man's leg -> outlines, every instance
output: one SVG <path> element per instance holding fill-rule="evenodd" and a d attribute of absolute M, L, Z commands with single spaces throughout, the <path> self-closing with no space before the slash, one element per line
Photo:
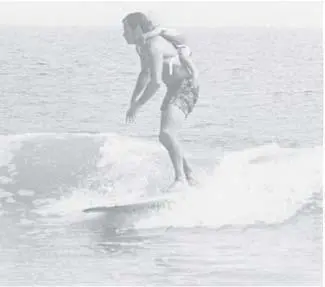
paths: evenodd
<path fill-rule="evenodd" d="M 174 168 L 175 174 L 175 181 L 185 181 L 184 168 L 184 163 L 183 152 L 180 144 L 177 138 L 177 134 L 185 118 L 183 112 L 177 107 L 173 105 L 168 105 L 165 110 L 162 111 L 161 118 L 161 122 L 159 140 L 167 150 L 171 159 Z M 189 168 L 186 161 L 185 162 L 186 168 Z"/>

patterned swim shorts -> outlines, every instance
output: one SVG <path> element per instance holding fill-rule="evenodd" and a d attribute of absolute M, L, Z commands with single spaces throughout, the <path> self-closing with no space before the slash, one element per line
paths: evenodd
<path fill-rule="evenodd" d="M 199 95 L 199 87 L 194 87 L 193 82 L 191 78 L 184 78 L 180 84 L 176 89 L 170 88 L 170 91 L 167 92 L 167 94 L 164 99 L 161 107 L 161 111 L 165 110 L 167 108 L 168 104 L 173 104 L 180 108 L 182 110 L 186 117 L 191 113 L 198 99 Z"/>

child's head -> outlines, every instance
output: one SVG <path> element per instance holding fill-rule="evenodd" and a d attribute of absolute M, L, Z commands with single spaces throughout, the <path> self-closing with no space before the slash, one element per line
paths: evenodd
<path fill-rule="evenodd" d="M 154 12 L 148 12 L 147 15 L 148 22 L 149 22 L 152 29 L 152 30 L 158 27 L 160 27 L 160 24 L 157 18 L 153 13 Z"/>

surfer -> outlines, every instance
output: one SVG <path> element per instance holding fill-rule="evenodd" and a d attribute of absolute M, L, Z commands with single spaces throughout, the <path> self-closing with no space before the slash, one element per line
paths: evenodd
<path fill-rule="evenodd" d="M 148 18 L 146 15 L 140 12 L 135 12 L 127 15 L 122 21 L 124 30 L 123 36 L 128 44 L 136 46 L 136 50 L 140 58 L 141 68 L 131 99 L 129 108 L 126 115 L 126 122 L 130 122 L 134 120 L 138 111 L 151 97 L 155 95 L 163 83 L 166 85 L 167 91 L 161 106 L 161 117 L 159 139 L 161 143 L 168 151 L 175 173 L 175 181 L 169 188 L 176 188 L 187 180 L 190 185 L 196 184 L 192 169 L 177 138 L 177 134 L 184 120 L 192 111 L 197 101 L 199 93 L 197 70 L 193 62 L 187 58 L 186 64 L 184 64 L 184 57 L 180 58 L 179 51 L 171 41 L 160 35 L 160 31 L 157 31 L 146 37 L 143 36 L 144 34 L 157 29 Z"/>

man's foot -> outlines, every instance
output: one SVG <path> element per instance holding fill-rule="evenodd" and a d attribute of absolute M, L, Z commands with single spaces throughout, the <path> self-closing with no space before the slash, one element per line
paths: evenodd
<path fill-rule="evenodd" d="M 200 183 L 198 181 L 195 177 L 194 178 L 192 174 L 186 176 L 187 181 L 190 186 L 196 186 Z"/>
<path fill-rule="evenodd" d="M 181 180 L 176 180 L 168 187 L 167 191 L 169 192 L 180 191 L 186 184 L 185 180 L 179 179 Z"/>

